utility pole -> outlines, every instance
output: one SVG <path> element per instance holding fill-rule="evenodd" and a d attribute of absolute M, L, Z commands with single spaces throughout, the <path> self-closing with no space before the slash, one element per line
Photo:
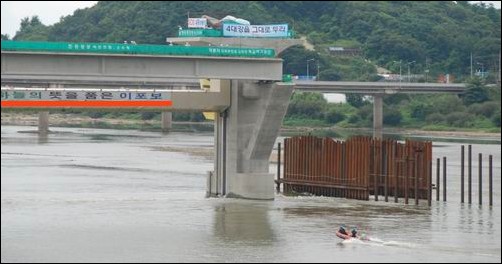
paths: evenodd
<path fill-rule="evenodd" d="M 401 89 L 402 77 L 402 60 L 399 61 L 400 68 L 399 79 L 400 87 Z"/>
<path fill-rule="evenodd" d="M 499 70 L 498 68 L 499 72 L 499 76 L 498 80 L 499 86 L 501 83 L 501 52 L 499 49 Z"/>
<path fill-rule="evenodd" d="M 428 80 L 428 75 L 429 71 L 428 64 L 428 59 L 426 56 L 425 62 L 426 68 L 424 72 L 425 72 L 425 81 L 427 84 Z"/>
<path fill-rule="evenodd" d="M 307 60 L 307 81 L 309 78 L 309 60 Z"/>
<path fill-rule="evenodd" d="M 319 76 L 320 71 L 320 67 L 319 58 L 317 61 L 317 72 L 316 81 L 319 81 L 320 75 Z"/>
<path fill-rule="evenodd" d="M 398 61 L 392 61 L 395 63 L 399 62 L 400 67 L 399 72 L 399 79 L 400 87 L 401 89 L 402 77 L 402 60 Z"/>
<path fill-rule="evenodd" d="M 415 63 L 415 61 L 411 61 L 413 62 L 409 62 L 407 63 L 408 69 L 408 82 L 410 83 L 411 82 L 410 67 L 411 64 Z"/>
<path fill-rule="evenodd" d="M 310 79 L 309 74 L 309 63 L 310 61 L 314 61 L 316 59 L 311 58 L 313 59 L 308 59 L 307 62 L 307 80 L 309 80 Z"/>

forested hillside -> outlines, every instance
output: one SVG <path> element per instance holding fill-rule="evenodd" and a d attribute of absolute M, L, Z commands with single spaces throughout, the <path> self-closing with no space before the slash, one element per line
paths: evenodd
<path fill-rule="evenodd" d="M 324 45 L 346 43 L 363 48 L 365 57 L 380 65 L 392 68 L 399 67 L 392 61 L 416 61 L 414 72 L 421 72 L 427 68 L 432 73 L 449 73 L 459 77 L 470 73 L 470 53 L 475 56 L 476 61 L 494 69 L 500 48 L 501 25 L 500 10 L 489 7 L 469 4 L 465 1 L 448 2 L 444 1 L 417 2 L 399 1 L 337 2 L 317 1 L 250 1 L 234 2 L 186 1 L 102 1 L 93 7 L 77 11 L 72 15 L 64 17 L 59 23 L 48 27 L 42 25 L 38 19 L 28 19 L 22 22 L 21 29 L 13 38 L 22 40 L 77 41 L 121 42 L 125 40 L 134 40 L 139 43 L 164 43 L 165 36 L 175 36 L 179 26 L 185 26 L 187 14 L 194 17 L 204 14 L 220 18 L 228 14 L 244 18 L 255 24 L 281 23 L 286 22 L 300 35 L 305 35 L 314 45 Z"/>

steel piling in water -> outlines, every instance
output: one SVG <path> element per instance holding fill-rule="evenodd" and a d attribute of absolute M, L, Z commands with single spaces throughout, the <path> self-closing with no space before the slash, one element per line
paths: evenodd
<path fill-rule="evenodd" d="M 489 155 L 489 205 L 492 206 L 493 206 L 493 156 L 491 155 Z"/>
<path fill-rule="evenodd" d="M 277 180 L 276 191 L 279 192 L 280 192 L 280 185 L 281 167 L 281 144 L 279 141 L 278 146 L 277 164 Z"/>
<path fill-rule="evenodd" d="M 414 171 L 413 175 L 414 177 L 414 193 L 415 205 L 417 205 L 419 204 L 418 193 L 418 164 L 419 163 L 415 162 L 414 167 Z M 418 155 L 415 155 L 415 161 L 419 160 L 418 159 Z"/>
<path fill-rule="evenodd" d="M 482 155 L 483 154 L 479 153 L 479 163 L 478 167 L 479 171 L 479 181 L 478 185 L 479 189 L 479 205 L 482 205 Z"/>
<path fill-rule="evenodd" d="M 407 155 L 405 160 L 404 167 L 405 175 L 404 186 L 405 204 L 408 204 L 409 196 L 408 197 L 409 183 L 408 181 L 409 177 L 409 168 L 408 163 L 409 159 Z"/>
<path fill-rule="evenodd" d="M 369 200 L 370 192 L 375 196 L 375 200 L 379 200 L 379 194 L 385 195 L 385 201 L 388 201 L 388 196 L 393 195 L 396 203 L 399 197 L 406 197 L 407 202 L 410 196 L 409 192 L 413 190 L 415 199 L 426 199 L 429 185 L 424 183 L 430 180 L 430 176 L 427 172 L 428 165 L 431 161 L 431 155 L 432 151 L 430 142 L 416 142 L 407 140 L 404 144 L 395 141 L 361 137 L 353 137 L 343 142 L 328 138 L 320 138 L 309 136 L 300 136 L 284 140 L 284 148 L 278 146 L 278 167 L 283 161 L 284 167 L 277 170 L 278 177 L 277 182 L 282 183 L 284 192 L 307 192 L 317 195 L 323 195 L 365 200 Z M 410 184 L 410 179 L 414 179 L 414 185 Z M 403 182 L 398 178 L 404 178 Z"/>
<path fill-rule="evenodd" d="M 471 204 L 472 204 L 472 145 L 468 145 L 468 203 Z"/>
<path fill-rule="evenodd" d="M 427 161 L 428 166 L 427 187 L 427 194 L 428 206 L 430 207 L 432 204 L 432 168 L 432 161 L 428 162 Z"/>
<path fill-rule="evenodd" d="M 385 177 L 384 182 L 384 188 L 385 202 L 388 202 L 388 196 L 389 180 L 388 167 L 387 160 L 388 162 L 387 153 L 388 153 L 387 149 L 389 144 L 385 144 L 386 147 L 384 148 L 383 149 L 384 152 L 382 156 L 383 164 L 382 169 L 384 177 Z"/>
<path fill-rule="evenodd" d="M 398 203 L 398 196 L 399 198 L 398 191 L 399 182 L 398 177 L 398 165 L 396 159 L 397 154 L 396 143 L 394 143 L 393 146 L 393 152 L 392 156 L 394 161 L 392 162 L 393 166 L 394 182 L 394 202 L 397 203 Z"/>
<path fill-rule="evenodd" d="M 447 166 L 446 161 L 447 161 L 446 157 L 443 157 L 443 201 L 447 201 Z"/>
<path fill-rule="evenodd" d="M 439 201 L 440 199 L 440 158 L 437 158 L 436 173 L 436 201 Z"/>
<path fill-rule="evenodd" d="M 461 203 L 464 203 L 464 164 L 465 148 L 463 144 L 461 147 L 461 181 Z"/>

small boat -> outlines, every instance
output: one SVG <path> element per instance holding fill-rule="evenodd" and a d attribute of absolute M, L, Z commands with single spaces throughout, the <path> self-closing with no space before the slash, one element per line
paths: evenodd
<path fill-rule="evenodd" d="M 336 232 L 336 236 L 345 240 L 353 238 L 349 235 L 346 235 L 341 233 L 338 231 Z"/>
<path fill-rule="evenodd" d="M 336 236 L 345 240 L 353 239 L 357 239 L 363 241 L 370 241 L 371 239 L 364 234 L 361 236 L 357 235 L 356 237 L 352 237 L 350 234 L 348 235 L 343 234 L 338 231 L 336 231 Z"/>

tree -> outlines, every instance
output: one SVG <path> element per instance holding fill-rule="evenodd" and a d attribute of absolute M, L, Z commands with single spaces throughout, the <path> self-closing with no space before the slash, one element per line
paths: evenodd
<path fill-rule="evenodd" d="M 290 74 L 307 76 L 307 66 L 308 60 L 314 59 L 317 62 L 320 60 L 320 56 L 317 52 L 313 51 L 306 50 L 303 46 L 294 46 L 282 52 L 281 56 L 284 60 L 283 65 L 283 72 Z M 310 62 L 310 66 L 309 75 L 312 76 L 317 72 L 317 63 Z M 321 68 L 325 68 L 324 67 L 323 61 L 320 61 Z"/>
<path fill-rule="evenodd" d="M 10 38 L 11 37 L 7 34 L 1 34 L 1 40 L 9 40 Z"/>
<path fill-rule="evenodd" d="M 500 109 L 497 113 L 496 112 L 492 118 L 492 121 L 496 126 L 500 128 L 501 126 L 501 114 Z"/>
<path fill-rule="evenodd" d="M 480 78 L 472 78 L 468 83 L 467 88 L 465 92 L 462 96 L 463 101 L 465 105 L 470 105 L 474 103 L 481 103 L 487 101 L 489 98 L 488 92 L 486 87 L 482 79 Z"/>
<path fill-rule="evenodd" d="M 330 123 L 331 124 L 335 124 L 345 119 L 346 118 L 344 114 L 337 110 L 333 108 L 326 113 L 325 118 L 326 122 Z"/>
<path fill-rule="evenodd" d="M 384 112 L 383 123 L 387 125 L 396 125 L 400 124 L 402 119 L 402 115 L 400 111 L 399 113 L 399 110 L 392 108 L 391 108 L 384 110 Z"/>
<path fill-rule="evenodd" d="M 302 93 L 295 93 L 292 98 L 288 108 L 287 114 L 286 116 L 290 118 L 293 117 L 299 118 L 320 119 L 324 119 L 324 111 L 327 106 L 327 102 L 325 98 L 321 94 L 317 93 L 311 93 L 306 92 Z"/>
<path fill-rule="evenodd" d="M 328 70 L 321 71 L 319 75 L 319 80 L 324 81 L 338 81 L 342 79 L 342 77 L 338 70 L 332 69 L 326 69 Z"/>
<path fill-rule="evenodd" d="M 357 108 L 361 107 L 366 104 L 365 103 L 363 99 L 364 97 L 365 96 L 358 94 L 346 94 L 346 99 L 347 103 Z"/>
<path fill-rule="evenodd" d="M 410 103 L 411 117 L 421 121 L 424 121 L 429 114 L 433 112 L 431 103 L 420 101 L 413 101 Z"/>
<path fill-rule="evenodd" d="M 33 16 L 31 19 L 28 17 L 22 19 L 19 31 L 17 31 L 13 39 L 15 40 L 34 41 L 47 41 L 48 39 L 49 28 L 43 24 L 37 16 Z"/>

